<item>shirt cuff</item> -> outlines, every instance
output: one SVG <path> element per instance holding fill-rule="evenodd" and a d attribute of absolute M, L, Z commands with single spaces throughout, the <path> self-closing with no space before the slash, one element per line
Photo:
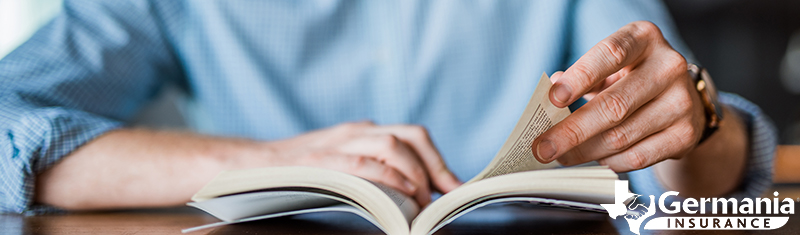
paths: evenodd
<path fill-rule="evenodd" d="M 750 152 L 747 159 L 745 175 L 736 191 L 731 193 L 726 197 L 735 198 L 753 198 L 758 197 L 762 194 L 772 185 L 773 162 L 777 144 L 778 142 L 777 131 L 772 122 L 756 105 L 737 95 L 729 93 L 721 92 L 719 96 L 719 102 L 737 110 L 742 115 L 748 131 L 750 147 Z M 645 195 L 660 195 L 666 191 L 656 176 L 652 168 L 652 166 L 644 169 L 627 173 L 631 185 L 631 190 L 635 193 Z"/>

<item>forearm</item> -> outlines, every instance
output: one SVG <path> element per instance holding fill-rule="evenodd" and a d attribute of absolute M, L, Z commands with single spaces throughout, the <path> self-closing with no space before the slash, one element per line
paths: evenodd
<path fill-rule="evenodd" d="M 745 172 L 747 158 L 749 151 L 748 133 L 744 122 L 740 115 L 729 107 L 724 107 L 724 118 L 719 130 L 686 156 L 677 160 L 667 160 L 655 165 L 653 169 L 666 190 L 679 191 L 684 197 L 706 197 L 723 195 L 734 191 L 740 184 Z"/>
<path fill-rule="evenodd" d="M 325 168 L 344 172 L 391 187 L 408 195 L 413 195 L 421 206 L 430 202 L 430 182 L 438 190 L 445 193 L 459 186 L 459 182 L 447 168 L 424 128 L 418 126 L 400 125 L 380 126 L 367 122 L 355 123 L 346 123 L 329 128 L 313 131 L 284 140 L 264 142 L 241 139 L 208 137 L 189 133 L 124 129 L 109 132 L 87 143 L 41 174 L 36 181 L 36 202 L 71 210 L 175 206 L 187 202 L 191 196 L 222 170 L 292 165 Z"/>
<path fill-rule="evenodd" d="M 257 156 L 265 154 L 265 146 L 254 141 L 238 139 L 208 137 L 187 133 L 133 129 L 122 129 L 106 133 L 78 149 L 51 168 L 40 174 L 37 178 L 35 198 L 37 202 L 72 210 L 115 208 L 173 206 L 187 202 L 191 196 L 219 172 L 223 170 L 269 165 L 265 158 Z"/>

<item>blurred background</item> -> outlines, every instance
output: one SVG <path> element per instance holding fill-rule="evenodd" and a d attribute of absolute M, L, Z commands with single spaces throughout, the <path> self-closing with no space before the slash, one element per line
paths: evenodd
<path fill-rule="evenodd" d="M 759 105 L 773 120 L 779 130 L 781 144 L 800 144 L 800 0 L 771 0 L 767 1 L 749 0 L 668 0 L 666 2 L 682 36 L 697 58 L 709 71 L 720 90 L 736 93 Z"/>
<path fill-rule="evenodd" d="M 62 4 L 61 0 L 0 0 L 0 59 L 24 41 L 37 29 L 52 18 L 60 9 Z"/>
<path fill-rule="evenodd" d="M 800 144 L 800 0 L 771 0 L 767 1 L 751 0 L 667 0 L 666 3 L 676 22 L 682 36 L 702 65 L 708 68 L 720 90 L 736 93 L 758 104 L 775 122 L 780 132 L 780 144 Z M 0 0 L 0 59 L 28 38 L 33 32 L 51 19 L 61 9 L 61 0 Z M 137 117 L 137 124 L 158 128 L 185 128 L 185 122 L 174 101 L 182 97 L 175 88 L 166 88 L 159 99 Z"/>

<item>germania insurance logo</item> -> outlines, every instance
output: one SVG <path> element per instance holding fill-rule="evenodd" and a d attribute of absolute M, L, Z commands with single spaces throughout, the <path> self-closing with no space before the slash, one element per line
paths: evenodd
<path fill-rule="evenodd" d="M 615 204 L 600 204 L 608 211 L 610 218 L 615 219 L 619 216 L 623 216 L 628 223 L 631 231 L 636 234 L 640 234 L 640 226 L 646 219 L 655 215 L 658 209 L 664 214 L 676 214 L 680 212 L 691 215 L 697 214 L 710 216 L 695 217 L 691 216 L 665 216 L 652 218 L 644 226 L 644 230 L 768 230 L 780 228 L 787 223 L 789 216 L 779 216 L 794 214 L 795 207 L 794 200 L 787 198 L 779 201 L 778 192 L 774 192 L 774 198 L 745 198 L 740 201 L 734 198 L 687 198 L 677 202 L 679 192 L 669 191 L 659 196 L 657 206 L 653 195 L 649 195 L 649 203 L 641 202 L 647 199 L 629 192 L 627 180 L 618 180 L 615 184 Z M 665 205 L 667 201 L 672 201 L 669 205 Z"/>

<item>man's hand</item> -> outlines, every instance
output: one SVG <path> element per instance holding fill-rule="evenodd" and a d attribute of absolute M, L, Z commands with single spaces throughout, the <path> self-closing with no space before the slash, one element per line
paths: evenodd
<path fill-rule="evenodd" d="M 345 172 L 387 185 L 415 198 L 422 207 L 430 201 L 430 183 L 445 194 L 461 184 L 447 168 L 424 128 L 406 125 L 378 126 L 368 122 L 344 124 L 278 141 L 264 142 L 245 139 L 205 136 L 192 133 L 138 129 L 121 129 L 109 132 L 89 142 L 37 177 L 36 202 L 71 210 L 175 206 L 185 204 L 190 197 L 221 171 L 229 170 L 277 166 L 298 165 L 326 168 Z"/>
<path fill-rule="evenodd" d="M 654 23 L 640 21 L 628 24 L 593 47 L 572 66 L 563 73 L 555 73 L 552 77 L 555 82 L 550 92 L 550 98 L 553 104 L 559 107 L 565 107 L 583 96 L 591 101 L 536 139 L 532 147 L 536 157 L 542 162 L 550 162 L 557 159 L 560 163 L 569 166 L 597 160 L 601 165 L 607 165 L 617 172 L 622 172 L 641 169 L 667 159 L 680 159 L 695 148 L 703 131 L 705 118 L 702 104 L 688 72 L 686 60 L 668 44 Z"/>
<path fill-rule="evenodd" d="M 271 156 L 274 165 L 302 165 L 333 169 L 359 176 L 375 182 L 389 186 L 414 197 L 422 207 L 430 202 L 431 193 L 429 181 L 442 193 L 449 192 L 461 184 L 447 168 L 424 127 L 406 125 L 378 126 L 368 121 L 360 123 L 348 123 L 298 136 L 290 139 L 268 143 L 273 151 Z"/>

